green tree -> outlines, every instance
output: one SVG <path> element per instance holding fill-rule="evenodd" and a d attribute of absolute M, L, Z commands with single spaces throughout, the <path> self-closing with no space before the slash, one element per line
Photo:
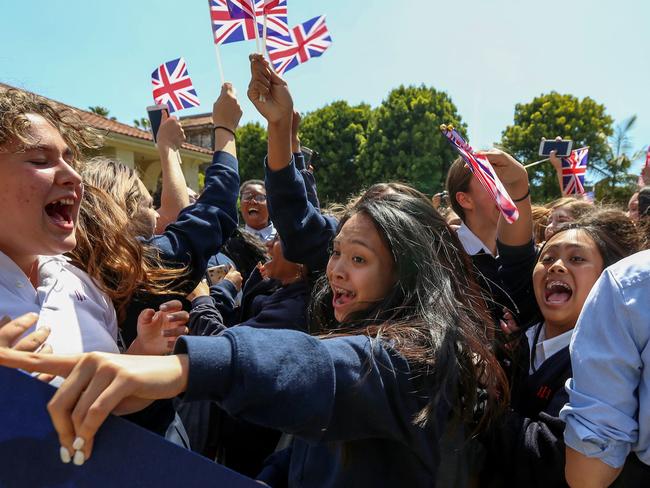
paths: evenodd
<path fill-rule="evenodd" d="M 400 87 L 391 91 L 388 96 L 374 112 L 368 132 L 367 141 L 359 158 L 359 169 L 365 184 L 386 181 L 404 181 L 429 194 L 439 191 L 443 188 L 447 171 L 457 154 L 440 133 L 439 126 L 443 123 L 452 124 L 462 132 L 466 133 L 466 127 L 450 97 L 445 93 L 423 85 L 418 87 Z"/>
<path fill-rule="evenodd" d="M 264 159 L 267 154 L 267 130 L 258 122 L 244 124 L 236 130 L 240 178 L 242 182 L 251 179 L 264 179 Z"/>
<path fill-rule="evenodd" d="M 543 137 L 549 139 L 557 136 L 572 140 L 574 149 L 589 146 L 589 165 L 590 175 L 598 176 L 607 175 L 613 170 L 607 138 L 612 135 L 613 119 L 607 114 L 604 106 L 587 97 L 581 100 L 572 95 L 553 92 L 535 97 L 531 102 L 515 105 L 514 123 L 506 128 L 502 134 L 502 147 L 525 165 L 540 159 L 538 152 L 540 142 Z M 531 191 L 534 200 L 545 201 L 561 196 L 561 190 L 558 186 L 557 177 L 553 165 L 544 163 L 528 169 L 532 184 Z"/>
<path fill-rule="evenodd" d="M 100 106 L 89 106 L 88 109 L 91 112 L 95 114 L 103 117 L 108 118 L 111 120 L 117 120 L 116 117 L 112 117 L 108 115 L 110 115 L 110 111 L 106 107 Z"/>
<path fill-rule="evenodd" d="M 147 130 L 151 127 L 150 122 L 148 118 L 142 117 L 139 119 L 134 119 L 133 124 L 134 122 L 134 126 L 143 130 Z"/>
<path fill-rule="evenodd" d="M 338 202 L 344 202 L 348 196 L 360 190 L 362 184 L 356 163 L 360 150 L 365 143 L 371 112 L 370 106 L 365 104 L 350 106 L 346 101 L 336 101 L 308 114 L 303 117 L 299 134 L 302 144 L 318 153 L 319 157 L 315 164 L 319 199 L 325 203 Z"/>
<path fill-rule="evenodd" d="M 637 182 L 638 176 L 629 174 L 629 170 L 633 162 L 644 154 L 643 148 L 632 154 L 633 146 L 630 133 L 638 117 L 634 115 L 615 126 L 613 135 L 609 139 L 610 153 L 608 157 L 607 171 L 601 171 L 602 179 L 595 184 L 595 196 L 599 200 L 615 203 L 626 204 L 631 194 L 635 191 Z"/>

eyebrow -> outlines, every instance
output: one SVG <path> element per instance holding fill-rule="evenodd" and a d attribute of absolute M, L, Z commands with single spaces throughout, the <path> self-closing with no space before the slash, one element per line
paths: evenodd
<path fill-rule="evenodd" d="M 357 239 L 351 239 L 346 241 L 347 243 L 352 244 L 360 245 L 366 248 L 374 253 L 374 249 L 370 247 L 367 243 L 361 240 Z M 342 241 L 338 239 L 334 239 L 334 243 L 340 245 Z"/>
<path fill-rule="evenodd" d="M 562 247 L 573 248 L 584 249 L 588 246 L 581 244 L 574 243 L 570 243 L 570 244 L 563 245 Z M 551 244 L 544 249 L 544 252 L 549 250 L 553 250 L 559 248 L 561 244 Z"/>
<path fill-rule="evenodd" d="M 40 144 L 36 144 L 34 145 L 24 145 L 22 151 L 25 152 L 32 152 L 30 151 L 39 152 L 50 152 L 58 150 L 54 147 Z M 72 158 L 74 154 L 70 148 L 66 146 L 65 150 L 63 152 L 63 158 Z"/>

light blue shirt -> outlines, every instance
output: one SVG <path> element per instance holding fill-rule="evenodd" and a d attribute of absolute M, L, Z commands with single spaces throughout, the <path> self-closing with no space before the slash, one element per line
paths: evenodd
<path fill-rule="evenodd" d="M 630 451 L 635 452 L 641 461 L 650 466 L 650 250 L 635 254 L 607 268 L 592 289 L 583 308 L 570 345 L 573 378 L 566 382 L 570 402 L 560 411 L 560 418 L 566 422 L 565 444 L 588 457 L 596 458 L 615 468 L 621 467 Z"/>

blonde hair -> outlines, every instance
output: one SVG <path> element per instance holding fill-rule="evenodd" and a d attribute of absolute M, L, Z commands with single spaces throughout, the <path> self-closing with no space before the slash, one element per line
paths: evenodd
<path fill-rule="evenodd" d="M 104 158 L 95 158 L 88 163 L 82 173 L 85 191 L 81 206 L 79 220 L 76 233 L 77 245 L 70 255 L 74 264 L 88 273 L 113 302 L 120 321 L 125 318 L 126 310 L 135 293 L 166 294 L 181 286 L 186 269 L 169 266 L 162 262 L 158 250 L 141 241 L 137 231 L 139 224 L 133 222 L 132 216 L 142 195 L 139 189 L 140 181 L 135 172 L 121 163 Z"/>
<path fill-rule="evenodd" d="M 97 148 L 101 146 L 101 138 L 95 130 L 88 127 L 72 109 L 54 103 L 35 94 L 16 89 L 10 89 L 4 90 L 0 88 L 0 148 L 11 141 L 16 141 L 22 146 L 29 146 L 35 142 L 27 135 L 32 126 L 26 114 L 35 114 L 41 116 L 57 129 L 73 154 L 74 162 L 80 159 L 84 149 Z"/>

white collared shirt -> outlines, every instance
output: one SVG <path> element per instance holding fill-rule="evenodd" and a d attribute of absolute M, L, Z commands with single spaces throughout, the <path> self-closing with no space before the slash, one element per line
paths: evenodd
<path fill-rule="evenodd" d="M 247 225 L 244 226 L 244 230 L 256 236 L 265 243 L 270 241 L 274 239 L 277 232 L 272 223 L 271 223 L 266 227 L 258 230 L 251 227 Z"/>
<path fill-rule="evenodd" d="M 487 254 L 493 255 L 489 248 L 471 231 L 463 221 L 457 232 L 458 237 L 466 252 L 469 256 L 473 256 L 483 251 Z"/>
<path fill-rule="evenodd" d="M 16 264 L 7 256 L 0 251 L 0 317 L 7 316 L 13 319 L 28 312 L 39 313 L 39 319 L 35 327 L 49 327 L 51 332 L 46 342 L 53 348 L 54 353 L 63 354 L 72 354 L 92 351 L 119 352 L 116 341 L 118 329 L 115 310 L 111 300 L 94 283 L 86 273 L 70 264 L 64 256 L 40 257 L 38 266 L 39 286 L 35 289 L 28 278 Z"/>
<path fill-rule="evenodd" d="M 525 330 L 529 345 L 529 350 L 532 351 L 536 333 L 539 327 L 541 327 L 535 346 L 535 351 L 533 356 L 534 360 L 529 369 L 529 374 L 533 374 L 535 370 L 539 369 L 544 361 L 565 347 L 569 346 L 574 329 L 572 329 L 552 338 L 546 339 L 544 322 Z"/>

